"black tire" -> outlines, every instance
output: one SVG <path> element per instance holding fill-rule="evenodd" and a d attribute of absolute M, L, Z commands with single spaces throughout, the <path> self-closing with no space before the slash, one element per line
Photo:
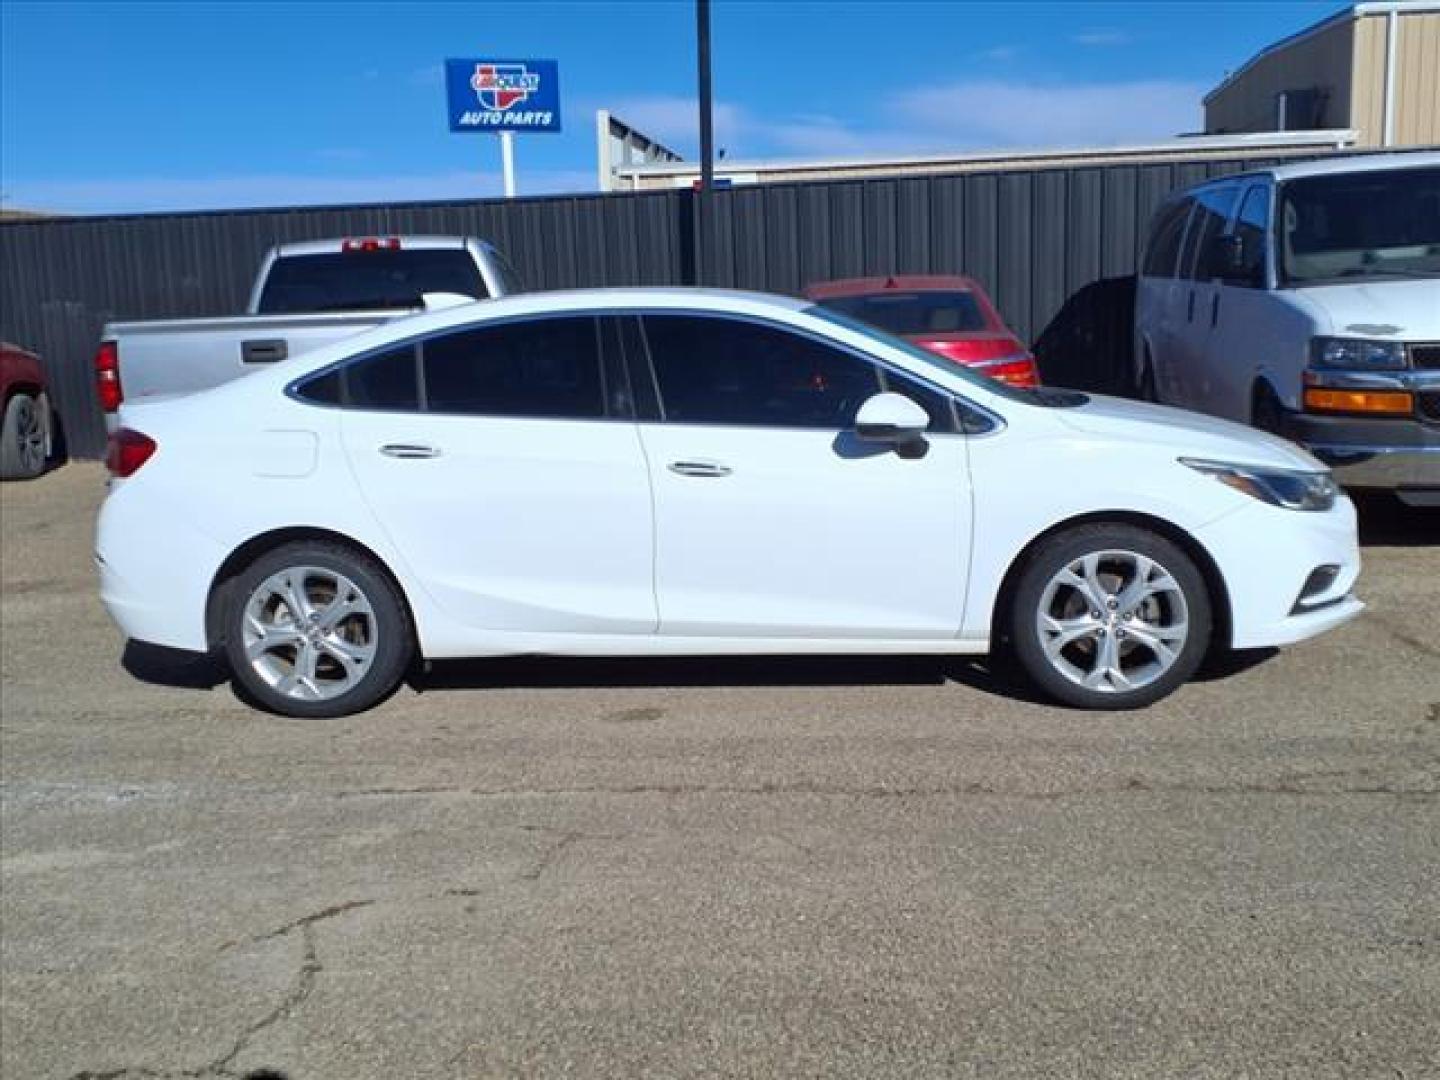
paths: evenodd
<path fill-rule="evenodd" d="M 385 699 L 397 688 L 415 656 L 415 635 L 406 604 L 389 574 L 372 557 L 339 542 L 316 540 L 292 542 L 262 555 L 228 584 L 222 604 L 223 649 L 236 695 L 248 703 L 279 715 L 304 718 L 338 717 L 363 711 Z M 299 620 L 303 630 L 296 631 L 289 607 L 269 585 L 282 575 L 303 591 L 297 605 L 308 609 L 311 618 Z M 247 653 L 260 624 L 247 619 L 247 612 L 260 618 L 277 639 L 292 637 L 300 644 L 281 643 L 261 651 L 258 666 Z M 349 605 L 331 628 L 326 615 L 342 588 L 351 597 L 352 585 L 363 605 Z"/>
<path fill-rule="evenodd" d="M 1254 390 L 1252 409 L 1252 426 L 1262 431 L 1277 435 L 1283 435 L 1283 408 L 1276 394 L 1268 384 L 1261 383 Z"/>
<path fill-rule="evenodd" d="M 1085 709 L 1123 710 L 1144 707 L 1170 694 L 1195 673 L 1209 648 L 1212 631 L 1212 609 L 1204 578 L 1192 559 L 1178 546 L 1159 534 L 1133 525 L 1100 523 L 1072 528 L 1043 540 L 1029 556 L 1009 600 L 1005 624 L 1010 654 L 1037 688 L 1061 703 Z M 1137 571 L 1146 559 L 1164 571 L 1176 588 L 1159 590 L 1129 619 L 1117 603 L 1096 603 L 1100 618 L 1084 610 L 1087 593 L 1062 583 L 1046 598 L 1052 582 L 1063 570 L 1099 553 L 1108 553 L 1096 566 L 1095 580 L 1106 600 L 1123 600 L 1125 580 L 1126 556 L 1138 556 L 1128 566 Z M 1098 629 L 1059 648 L 1059 660 L 1051 660 L 1040 626 L 1041 602 L 1046 602 L 1047 613 L 1076 627 L 1088 621 Z M 1161 654 L 1138 640 L 1141 636 L 1164 638 L 1178 631 L 1180 622 L 1185 624 L 1185 635 L 1177 650 L 1160 641 L 1173 656 L 1167 668 Z M 1100 687 L 1085 686 L 1078 680 L 1088 666 L 1093 672 L 1114 667 L 1121 675 L 1105 678 Z M 1119 647 L 1114 665 L 1102 664 L 1101 648 Z M 1057 633 L 1051 648 L 1065 638 Z M 1133 690 L 1125 687 L 1132 678 L 1137 684 Z"/>
<path fill-rule="evenodd" d="M 44 396 L 37 397 L 23 391 L 13 394 L 5 406 L 0 425 L 0 477 L 6 480 L 33 479 L 45 471 L 50 451 L 48 408 Z"/>

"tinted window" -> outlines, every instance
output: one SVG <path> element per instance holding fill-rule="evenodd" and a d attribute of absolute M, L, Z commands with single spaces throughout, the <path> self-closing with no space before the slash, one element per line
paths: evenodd
<path fill-rule="evenodd" d="M 529 320 L 473 329 L 428 339 L 423 342 L 423 365 L 427 405 L 431 412 L 542 418 L 599 418 L 606 415 L 598 336 L 599 322 L 593 316 Z"/>
<path fill-rule="evenodd" d="M 861 320 L 894 334 L 917 335 L 983 330 L 987 328 L 985 317 L 974 295 L 965 291 L 888 291 L 871 295 L 831 297 L 818 301 L 823 306 Z"/>
<path fill-rule="evenodd" d="M 738 425 L 840 429 L 850 427 L 862 401 L 881 390 L 874 364 L 791 331 L 739 320 L 658 314 L 644 316 L 644 329 L 655 370 L 665 418 L 670 421 Z"/>
<path fill-rule="evenodd" d="M 483 299 L 487 294 L 471 253 L 460 249 L 403 249 L 399 250 L 361 251 L 279 257 L 272 265 L 259 301 L 259 313 L 288 313 L 421 307 L 424 292 L 450 292 Z"/>
<path fill-rule="evenodd" d="M 1297 178 L 1284 184 L 1277 221 L 1280 238 L 1279 259 L 1282 280 L 1292 285 L 1372 278 L 1425 278 L 1440 275 L 1440 168 L 1410 168 Z"/>
<path fill-rule="evenodd" d="M 1147 244 L 1143 272 L 1145 276 L 1167 278 L 1175 276 L 1176 263 L 1187 220 L 1193 201 L 1189 199 L 1181 199 L 1162 208 L 1156 215 Z"/>
<path fill-rule="evenodd" d="M 1196 194 L 1196 210 L 1192 218 L 1185 246 L 1186 252 L 1181 264 L 1186 268 L 1183 276 L 1201 280 L 1210 280 L 1214 275 L 1209 259 L 1214 239 L 1223 234 L 1237 195 L 1236 189 L 1231 186 L 1204 190 Z"/>
<path fill-rule="evenodd" d="M 340 405 L 342 401 L 342 370 L 337 368 L 300 384 L 295 390 L 297 396 L 314 403 L 328 405 Z"/>
<path fill-rule="evenodd" d="M 341 369 L 343 403 L 351 408 L 382 410 L 415 410 L 419 408 L 419 399 L 414 347 L 408 345 L 353 362 Z"/>
<path fill-rule="evenodd" d="M 1226 271 L 1226 280 L 1233 284 L 1248 287 L 1263 288 L 1265 284 L 1265 264 L 1267 241 L 1268 191 L 1265 185 L 1254 185 L 1248 189 L 1240 205 L 1233 232 L 1241 241 L 1242 266 Z"/>

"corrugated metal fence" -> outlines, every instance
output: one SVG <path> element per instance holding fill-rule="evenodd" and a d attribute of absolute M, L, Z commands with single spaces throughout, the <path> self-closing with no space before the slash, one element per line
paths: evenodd
<path fill-rule="evenodd" d="M 0 223 L 0 337 L 39 352 L 46 361 L 71 454 L 96 457 L 105 438 L 89 370 L 101 326 L 111 320 L 236 314 L 243 307 L 263 252 L 278 242 L 346 235 L 426 233 L 479 235 L 498 244 L 534 288 L 697 283 L 795 294 L 809 281 L 848 276 L 909 272 L 968 273 L 983 281 L 1012 327 L 1036 347 L 1047 381 L 1102 390 L 1124 390 L 1129 363 L 1134 270 L 1146 223 L 1159 200 L 1176 188 L 1274 160 L 1252 158 L 744 187 L 715 191 L 702 200 L 690 191 L 392 205 L 37 220 Z"/>

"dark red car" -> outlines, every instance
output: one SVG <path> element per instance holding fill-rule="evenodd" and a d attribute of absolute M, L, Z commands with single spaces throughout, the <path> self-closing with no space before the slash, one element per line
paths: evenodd
<path fill-rule="evenodd" d="M 0 403 L 4 404 L 0 417 L 0 479 L 29 479 L 42 473 L 51 456 L 53 425 L 44 371 L 36 355 L 13 345 L 0 341 Z"/>
<path fill-rule="evenodd" d="M 870 324 L 1013 386 L 1028 387 L 1039 386 L 1037 362 L 1021 340 L 1007 327 L 981 286 L 967 276 L 913 275 L 894 276 L 850 279 L 808 285 L 804 295 L 822 306 Z"/>

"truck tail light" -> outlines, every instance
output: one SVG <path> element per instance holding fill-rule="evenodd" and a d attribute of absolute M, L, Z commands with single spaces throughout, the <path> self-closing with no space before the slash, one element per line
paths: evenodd
<path fill-rule="evenodd" d="M 1403 391 L 1335 389 L 1310 386 L 1304 389 L 1303 402 L 1306 411 L 1317 413 L 1333 413 L 1395 415 L 1410 414 L 1414 408 L 1414 399 L 1411 393 Z"/>
<path fill-rule="evenodd" d="M 398 237 L 379 238 L 375 237 L 367 237 L 363 238 L 347 238 L 342 241 L 341 248 L 342 252 L 371 252 L 384 250 L 391 251 L 397 251 L 401 249 L 401 243 Z"/>
<path fill-rule="evenodd" d="M 157 449 L 157 444 L 153 439 L 141 432 L 128 428 L 120 428 L 109 435 L 105 463 L 108 470 L 115 478 L 126 478 L 134 474 L 147 462 Z"/>
<path fill-rule="evenodd" d="M 123 401 L 123 391 L 120 379 L 117 342 L 106 341 L 101 343 L 95 355 L 94 364 L 98 396 L 103 412 L 114 413 Z"/>

